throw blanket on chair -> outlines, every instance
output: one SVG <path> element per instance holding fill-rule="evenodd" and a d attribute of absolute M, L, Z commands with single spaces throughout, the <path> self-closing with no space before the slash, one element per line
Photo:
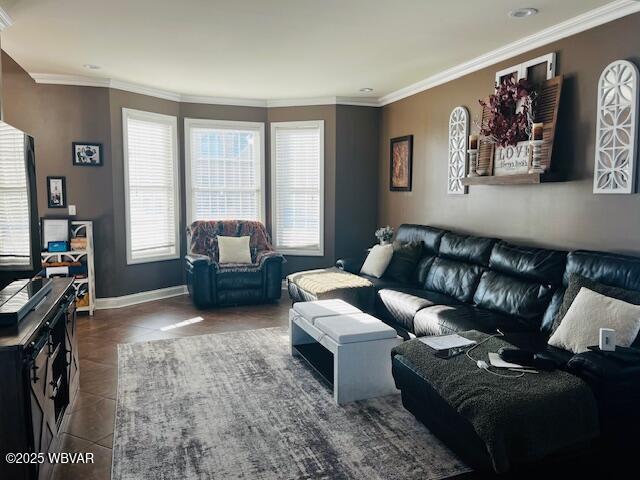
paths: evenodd
<path fill-rule="evenodd" d="M 271 244 L 269 235 L 264 225 L 257 221 L 233 220 L 224 220 L 220 221 L 194 221 L 187 230 L 190 237 L 190 254 L 208 256 L 219 271 L 230 272 L 246 272 L 259 270 L 267 259 L 273 257 L 280 257 L 281 255 L 275 252 Z M 218 235 L 238 237 L 249 235 L 252 264 L 219 264 Z"/>

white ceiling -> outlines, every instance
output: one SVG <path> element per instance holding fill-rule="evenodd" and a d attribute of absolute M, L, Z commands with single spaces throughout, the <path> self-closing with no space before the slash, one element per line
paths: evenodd
<path fill-rule="evenodd" d="M 105 78 L 188 95 L 268 99 L 334 96 L 379 98 L 507 44 L 611 2 L 606 0 L 211 0 L 0 0 L 0 4 L 13 20 L 13 24 L 2 32 L 2 47 L 30 73 L 77 75 Z M 517 20 L 507 17 L 508 10 L 524 6 L 539 8 L 538 16 Z M 84 63 L 102 66 L 98 71 L 86 70 Z M 374 93 L 359 93 L 361 87 L 374 87 Z"/>

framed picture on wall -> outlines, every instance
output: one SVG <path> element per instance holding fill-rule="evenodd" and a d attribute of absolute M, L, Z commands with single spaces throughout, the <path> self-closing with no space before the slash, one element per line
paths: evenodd
<path fill-rule="evenodd" d="M 47 188 L 48 208 L 67 208 L 66 187 L 66 179 L 62 176 L 47 176 Z"/>
<path fill-rule="evenodd" d="M 390 191 L 411 191 L 412 187 L 412 164 L 413 134 L 408 136 L 393 138 L 390 142 Z"/>
<path fill-rule="evenodd" d="M 89 143 L 73 142 L 72 145 L 73 161 L 73 165 L 78 166 L 102 166 L 103 162 L 102 151 L 102 144 L 98 143 Z"/>

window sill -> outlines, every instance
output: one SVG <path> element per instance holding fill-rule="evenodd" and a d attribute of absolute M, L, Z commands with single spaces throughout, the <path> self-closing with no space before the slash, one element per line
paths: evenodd
<path fill-rule="evenodd" d="M 291 249 L 274 247 L 276 252 L 280 253 L 286 256 L 295 256 L 318 257 L 324 257 L 324 251 L 315 249 L 313 250 L 295 249 Z"/>
<path fill-rule="evenodd" d="M 178 260 L 182 257 L 178 254 L 171 255 L 167 255 L 151 257 L 146 257 L 133 259 L 127 256 L 127 265 L 135 265 L 140 264 L 160 262 L 174 260 Z"/>

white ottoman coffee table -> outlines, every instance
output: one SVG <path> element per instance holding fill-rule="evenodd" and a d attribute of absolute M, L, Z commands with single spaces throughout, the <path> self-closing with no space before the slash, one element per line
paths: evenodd
<path fill-rule="evenodd" d="M 339 404 L 397 393 L 391 371 L 391 349 L 403 342 L 394 329 L 378 319 L 339 299 L 295 303 L 289 312 L 291 355 L 302 357 L 333 386 L 334 400 Z"/>

